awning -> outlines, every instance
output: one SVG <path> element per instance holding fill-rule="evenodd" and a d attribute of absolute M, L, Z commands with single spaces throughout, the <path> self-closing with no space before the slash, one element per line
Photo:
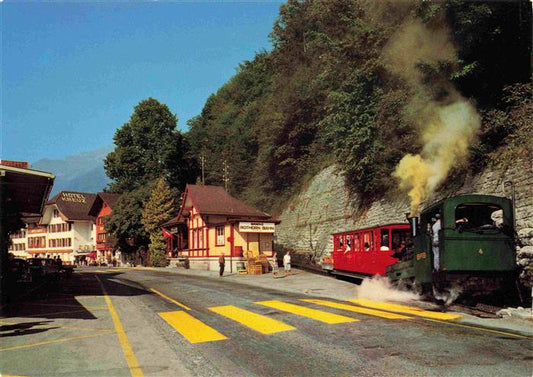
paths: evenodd
<path fill-rule="evenodd" d="M 77 257 L 84 257 L 91 258 L 95 259 L 96 257 L 96 251 L 93 251 L 91 252 L 75 253 L 74 256 Z"/>
<path fill-rule="evenodd" d="M 14 208 L 18 208 L 19 215 L 26 214 L 24 217 L 28 217 L 28 214 L 34 214 L 40 216 L 52 187 L 55 177 L 54 175 L 50 173 L 4 165 L 0 163 L 0 181 L 3 187 L 7 188 L 6 199 L 12 202 Z"/>
<path fill-rule="evenodd" d="M 75 250 L 74 253 L 76 256 L 80 256 L 89 254 L 95 251 L 89 250 Z"/>

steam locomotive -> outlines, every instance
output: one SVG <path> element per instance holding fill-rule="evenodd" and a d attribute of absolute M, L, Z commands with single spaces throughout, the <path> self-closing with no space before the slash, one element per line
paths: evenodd
<path fill-rule="evenodd" d="M 515 245 L 514 218 L 512 202 L 507 198 L 485 195 L 462 195 L 444 199 L 430 206 L 420 213 L 420 217 L 408 217 L 409 224 L 393 224 L 347 232 L 333 234 L 334 247 L 330 269 L 332 273 L 360 276 L 385 275 L 397 286 L 412 289 L 420 293 L 448 300 L 452 291 L 466 295 L 483 295 L 508 289 L 514 289 L 517 271 Z M 438 219 L 441 223 L 440 229 L 433 235 L 433 225 Z M 435 260 L 437 253 L 439 257 L 438 266 Z M 328 270 L 328 263 L 323 265 Z"/>

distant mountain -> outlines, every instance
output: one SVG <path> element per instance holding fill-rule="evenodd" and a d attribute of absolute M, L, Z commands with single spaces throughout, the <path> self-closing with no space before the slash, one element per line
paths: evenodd
<path fill-rule="evenodd" d="M 97 150 L 85 152 L 75 155 L 69 156 L 63 159 L 42 159 L 30 165 L 32 169 L 44 171 L 53 173 L 56 177 L 52 192 L 50 197 L 61 191 L 70 190 L 70 191 L 91 192 L 95 193 L 103 190 L 111 180 L 105 174 L 103 161 L 107 154 L 113 150 L 113 146 L 107 146 Z"/>

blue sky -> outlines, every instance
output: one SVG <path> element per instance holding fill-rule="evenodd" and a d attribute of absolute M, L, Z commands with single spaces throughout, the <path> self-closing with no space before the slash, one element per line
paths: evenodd
<path fill-rule="evenodd" d="M 0 6 L 2 40 L 1 121 L 2 126 L 0 158 L 33 162 L 43 158 L 60 158 L 112 144 L 115 131 L 128 121 L 135 105 L 145 98 L 152 97 L 167 105 L 178 118 L 179 130 L 187 131 L 186 121 L 199 114 L 207 98 L 234 75 L 239 64 L 254 57 L 257 52 L 272 49 L 268 36 L 279 11 L 280 1 L 238 2 L 227 1 L 183 2 L 17 2 L 4 1 Z"/>

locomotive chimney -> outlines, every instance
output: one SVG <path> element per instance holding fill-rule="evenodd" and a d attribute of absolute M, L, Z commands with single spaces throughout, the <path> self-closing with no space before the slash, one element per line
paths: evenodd
<path fill-rule="evenodd" d="M 412 238 L 416 237 L 417 233 L 419 218 L 420 217 L 415 216 L 411 216 L 411 214 L 410 213 L 406 213 L 406 216 L 408 222 L 409 222 Z"/>

